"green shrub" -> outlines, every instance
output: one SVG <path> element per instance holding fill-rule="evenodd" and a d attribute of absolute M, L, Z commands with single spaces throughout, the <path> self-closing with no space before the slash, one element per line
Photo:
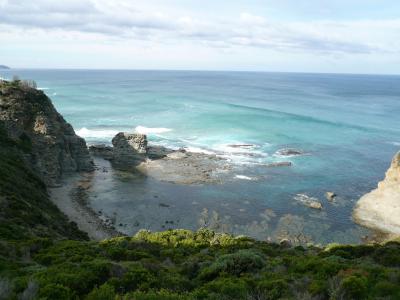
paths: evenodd
<path fill-rule="evenodd" d="M 189 295 L 181 294 L 179 294 L 164 290 L 160 290 L 162 291 L 152 291 L 148 292 L 138 291 L 131 293 L 128 294 L 122 297 L 122 300 L 196 300 Z"/>
<path fill-rule="evenodd" d="M 194 293 L 197 298 L 202 299 L 209 299 L 209 297 L 221 298 L 226 299 L 245 299 L 249 292 L 247 283 L 242 279 L 226 277 L 227 278 L 219 278 L 215 280 L 208 283 Z M 218 295 L 220 297 L 214 297 Z"/>
<path fill-rule="evenodd" d="M 231 275 L 238 276 L 244 273 L 249 272 L 255 271 L 259 270 L 265 266 L 264 260 L 260 254 L 255 252 L 251 250 L 240 250 L 234 253 L 223 255 L 217 258 L 214 263 L 210 266 L 201 271 L 199 278 L 208 280 L 215 278 L 219 274 L 223 272 Z"/>
<path fill-rule="evenodd" d="M 387 281 L 382 281 L 377 283 L 374 287 L 374 295 L 377 297 L 387 297 L 390 299 L 392 296 L 392 299 L 400 299 L 400 288 L 399 284 L 395 284 Z"/>
<path fill-rule="evenodd" d="M 75 293 L 69 288 L 59 284 L 50 283 L 50 284 L 45 285 L 44 287 L 39 290 L 39 299 L 44 300 L 55 300 L 53 299 L 62 300 L 66 300 L 75 299 L 76 297 Z"/>
<path fill-rule="evenodd" d="M 379 263 L 385 266 L 392 267 L 400 267 L 400 243 L 398 243 L 392 242 L 394 243 L 389 243 L 382 247 L 380 247 L 375 251 L 374 255 L 374 259 Z"/>
<path fill-rule="evenodd" d="M 277 280 L 264 280 L 260 281 L 257 285 L 257 288 L 260 293 L 261 296 L 262 294 L 262 299 L 270 300 L 279 299 L 284 296 L 288 294 L 288 290 L 289 286 L 287 282 L 285 280 L 279 279 L 275 279 Z"/>
<path fill-rule="evenodd" d="M 130 264 L 127 270 L 120 279 L 114 278 L 110 282 L 119 293 L 125 293 L 130 291 L 139 290 L 146 291 L 153 287 L 157 281 L 156 277 L 148 270 L 139 264 Z"/>
<path fill-rule="evenodd" d="M 354 276 L 351 276 L 344 278 L 341 283 L 341 286 L 346 296 L 351 299 L 365 299 L 366 296 L 368 292 L 367 283 L 367 282 L 366 278 L 362 277 Z"/>
<path fill-rule="evenodd" d="M 96 287 L 87 295 L 85 299 L 88 300 L 114 300 L 116 296 L 116 295 L 114 287 L 108 284 L 104 284 L 98 288 Z"/>

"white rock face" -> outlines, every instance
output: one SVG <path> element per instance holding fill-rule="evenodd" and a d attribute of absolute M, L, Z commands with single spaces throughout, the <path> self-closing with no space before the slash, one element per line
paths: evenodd
<path fill-rule="evenodd" d="M 378 184 L 378 188 L 363 196 L 358 202 L 354 210 L 353 216 L 355 221 L 360 224 L 373 229 L 377 229 L 382 231 L 396 235 L 400 235 L 400 152 L 398 152 L 393 159 L 390 167 L 386 173 L 385 179 Z"/>

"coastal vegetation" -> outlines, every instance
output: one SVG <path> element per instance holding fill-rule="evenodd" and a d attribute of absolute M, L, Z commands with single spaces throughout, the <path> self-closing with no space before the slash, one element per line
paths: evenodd
<path fill-rule="evenodd" d="M 204 229 L 195 232 L 182 229 L 154 232 L 143 230 L 131 237 L 123 236 L 97 242 L 88 240 L 87 236 L 65 217 L 50 200 L 45 183 L 33 170 L 29 161 L 34 142 L 31 135 L 9 136 L 5 122 L 0 122 L 0 299 L 29 299 L 146 300 L 167 299 L 171 300 L 214 299 L 333 299 L 400 299 L 400 241 L 392 241 L 384 244 L 362 245 L 329 245 L 324 248 L 312 246 L 291 246 L 289 242 L 273 243 L 259 241 L 243 236 L 233 236 Z M 15 81 L 5 88 L 21 88 Z M 0 88 L 0 99 L 4 93 Z"/>
<path fill-rule="evenodd" d="M 97 242 L 70 240 L 56 240 L 49 238 L 33 238 L 28 240 L 10 241 L 0 254 L 0 268 L 2 293 L 8 292 L 8 299 L 21 299 L 21 295 L 33 294 L 39 299 L 308 299 L 400 299 L 400 243 L 392 242 L 382 245 L 369 245 L 355 246 L 333 245 L 323 249 L 311 247 L 306 248 L 260 242 L 244 237 L 235 237 L 206 230 L 195 232 L 184 230 L 171 230 L 164 232 L 155 233 L 141 231 L 133 237 L 123 237 Z"/>

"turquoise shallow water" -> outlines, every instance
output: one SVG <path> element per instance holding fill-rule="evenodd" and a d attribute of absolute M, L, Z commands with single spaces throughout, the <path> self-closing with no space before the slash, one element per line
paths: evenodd
<path fill-rule="evenodd" d="M 359 242 L 361 236 L 369 233 L 352 222 L 351 211 L 359 196 L 371 190 L 382 179 L 392 157 L 400 146 L 400 76 L 222 72 L 151 71 L 25 70 L 1 71 L 0 76 L 10 78 L 14 73 L 23 78 L 34 79 L 53 101 L 56 107 L 74 127 L 76 131 L 90 143 L 109 143 L 113 135 L 119 131 L 139 131 L 147 133 L 151 143 L 209 153 L 216 153 L 230 160 L 235 167 L 235 173 L 230 181 L 222 185 L 194 186 L 180 186 L 137 177 L 128 177 L 115 174 L 111 181 L 98 178 L 99 190 L 93 192 L 92 205 L 110 215 L 114 215 L 127 233 L 132 233 L 140 227 L 156 230 L 179 227 L 198 228 L 206 217 L 211 220 L 207 224 L 219 230 L 249 234 L 261 239 L 275 239 L 304 233 L 307 240 L 323 243 L 334 241 L 345 242 Z M 324 207 L 320 213 L 300 204 L 294 198 L 299 192 L 320 199 Z M 304 151 L 306 155 L 291 157 L 282 157 L 275 152 L 283 148 L 294 148 Z M 266 168 L 265 163 L 291 161 L 294 165 L 289 168 Z M 325 191 L 334 191 L 340 196 L 336 204 L 330 204 L 324 198 Z M 245 149 L 231 148 L 230 144 L 250 144 L 254 146 Z M 161 202 L 170 206 L 158 206 Z"/>

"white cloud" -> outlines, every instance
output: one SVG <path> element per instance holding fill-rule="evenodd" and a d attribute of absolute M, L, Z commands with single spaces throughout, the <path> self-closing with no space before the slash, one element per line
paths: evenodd
<path fill-rule="evenodd" d="M 191 10 L 181 11 L 160 5 L 151 6 L 150 2 L 121 0 L 74 0 L 64 1 L 42 0 L 0 0 L 0 38 L 3 44 L 0 48 L 0 55 L 7 55 L 11 57 L 13 49 L 39 49 L 40 45 L 56 51 L 66 49 L 77 54 L 97 50 L 98 54 L 110 53 L 123 57 L 129 53 L 136 54 L 151 60 L 153 55 L 157 56 L 154 61 L 161 61 L 160 55 L 166 59 L 168 50 L 168 59 L 173 60 L 173 52 L 177 61 L 185 59 L 189 61 L 194 52 L 198 54 L 197 61 L 208 60 L 215 66 L 221 58 L 226 59 L 230 58 L 234 61 L 241 55 L 242 64 L 247 61 L 257 65 L 255 54 L 273 58 L 281 63 L 285 61 L 284 57 L 293 59 L 300 54 L 312 61 L 314 55 L 330 56 L 333 60 L 342 55 L 356 57 L 368 55 L 373 56 L 390 54 L 395 56 L 400 54 L 400 19 L 389 20 L 325 21 L 280 22 L 246 11 L 237 15 L 221 14 L 221 16 L 209 15 Z M 267 58 L 257 58 L 261 61 Z M 184 51 L 189 51 L 186 56 Z"/>

